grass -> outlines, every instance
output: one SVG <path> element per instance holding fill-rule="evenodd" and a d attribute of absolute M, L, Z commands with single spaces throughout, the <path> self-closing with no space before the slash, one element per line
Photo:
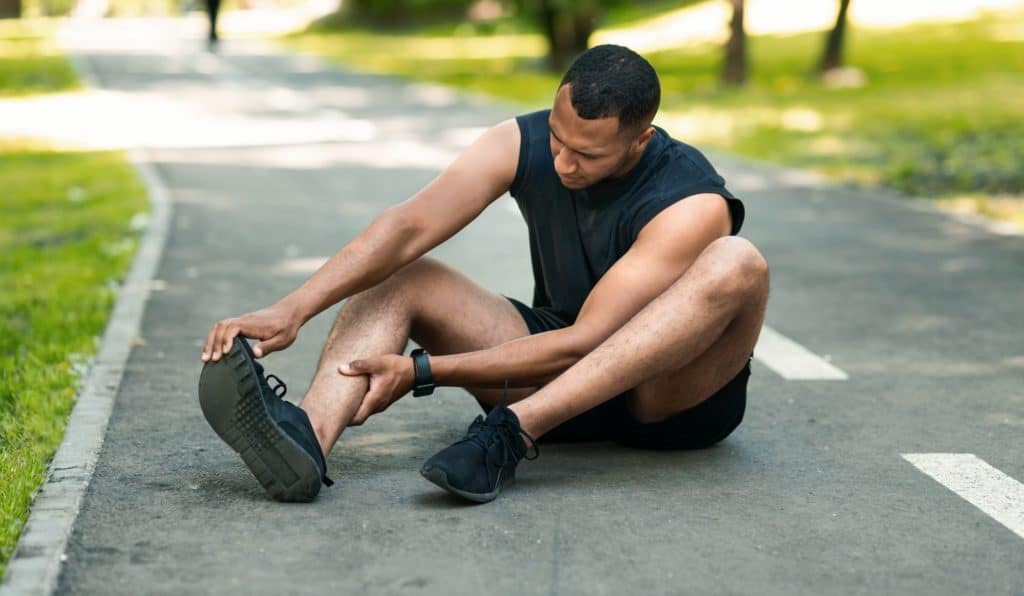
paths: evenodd
<path fill-rule="evenodd" d="M 602 27 L 616 27 L 634 24 L 665 13 L 676 11 L 687 6 L 699 3 L 702 0 L 656 0 L 632 1 L 624 0 L 612 4 L 603 13 L 601 20 Z"/>
<path fill-rule="evenodd" d="M 1002 13 L 962 23 L 917 25 L 886 29 L 851 29 L 847 42 L 847 62 L 858 70 L 864 84 L 850 87 L 830 87 L 808 74 L 820 51 L 824 33 L 751 37 L 752 79 L 743 90 L 725 90 L 717 85 L 721 48 L 707 44 L 648 54 L 661 77 L 664 95 L 658 122 L 685 141 L 822 172 L 836 179 L 866 185 L 883 185 L 912 195 L 939 198 L 970 198 L 982 212 L 1024 221 L 1020 198 L 1024 191 L 1024 103 L 1011 99 L 1024 96 L 1024 13 Z M 285 38 L 287 45 L 333 58 L 351 67 L 433 81 L 521 102 L 526 107 L 549 106 L 559 75 L 542 71 L 545 43 L 540 35 L 526 32 L 490 36 L 426 33 L 384 34 L 366 30 L 326 30 L 321 28 Z"/>
<path fill-rule="evenodd" d="M 0 20 L 0 97 L 26 96 L 37 93 L 73 90 L 80 86 L 71 66 L 60 54 L 52 40 L 56 24 L 53 20 Z"/>
<path fill-rule="evenodd" d="M 27 515 L 32 498 L 61 439 L 85 365 L 95 351 L 114 298 L 114 285 L 124 274 L 133 255 L 137 233 L 130 228 L 133 216 L 147 208 L 144 189 L 121 153 L 57 151 L 36 140 L 0 139 L 0 288 L 0 433 L 0 576 L 4 572 Z M 45 31 L 30 23 L 7 22 L 0 29 L 0 45 L 19 45 L 29 60 L 17 78 L 3 77 L 0 94 L 9 96 L 70 89 L 78 85 L 67 63 L 50 53 Z M 30 47 L 36 47 L 49 58 L 40 60 Z"/>

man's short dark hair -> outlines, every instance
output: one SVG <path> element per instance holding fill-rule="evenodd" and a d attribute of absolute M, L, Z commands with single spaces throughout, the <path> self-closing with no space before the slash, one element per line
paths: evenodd
<path fill-rule="evenodd" d="M 606 44 L 596 46 L 581 54 L 568 69 L 559 86 L 571 85 L 571 102 L 577 114 L 584 119 L 596 119 L 616 116 L 619 120 L 621 130 L 649 125 L 657 110 L 660 102 L 660 85 L 657 74 L 648 61 L 634 51 L 622 46 Z"/>

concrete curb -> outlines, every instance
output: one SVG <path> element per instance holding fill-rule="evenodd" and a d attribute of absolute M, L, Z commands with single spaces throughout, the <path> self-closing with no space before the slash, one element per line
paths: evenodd
<path fill-rule="evenodd" d="M 29 516 L 0 587 L 0 596 L 52 594 L 56 588 L 67 543 L 94 471 L 123 373 L 140 325 L 151 283 L 162 255 L 169 229 L 171 206 L 168 192 L 155 168 L 148 162 L 145 152 L 139 149 L 130 151 L 130 159 L 142 178 L 148 191 L 151 208 L 148 226 L 106 327 L 98 354 L 93 360 L 66 427 L 62 441 L 50 465 L 47 476 L 34 499 Z M 86 60 L 70 56 L 79 74 L 90 86 L 99 87 Z"/>

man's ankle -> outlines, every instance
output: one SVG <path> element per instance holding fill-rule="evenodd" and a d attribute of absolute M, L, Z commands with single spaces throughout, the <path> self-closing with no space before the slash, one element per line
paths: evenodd
<path fill-rule="evenodd" d="M 326 461 L 335 441 L 330 438 L 330 431 L 322 423 L 319 416 L 315 412 L 308 410 L 300 402 L 299 406 L 306 414 L 313 430 L 318 444 Z"/>

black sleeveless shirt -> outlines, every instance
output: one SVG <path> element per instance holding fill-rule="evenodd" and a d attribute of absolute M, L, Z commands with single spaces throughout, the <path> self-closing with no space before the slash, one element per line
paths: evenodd
<path fill-rule="evenodd" d="M 727 200 L 732 220 L 732 234 L 738 233 L 745 217 L 743 203 L 727 190 L 723 179 L 697 149 L 672 138 L 659 126 L 649 142 L 639 163 L 623 177 L 604 181 L 578 191 L 564 188 L 555 172 L 550 145 L 548 120 L 550 109 L 517 116 L 521 140 L 517 171 L 509 190 L 528 226 L 533 275 L 535 282 L 533 304 L 543 316 L 549 313 L 568 324 L 574 322 L 587 296 L 598 281 L 631 246 L 642 228 L 658 213 L 675 202 L 698 193 L 718 193 Z"/>

